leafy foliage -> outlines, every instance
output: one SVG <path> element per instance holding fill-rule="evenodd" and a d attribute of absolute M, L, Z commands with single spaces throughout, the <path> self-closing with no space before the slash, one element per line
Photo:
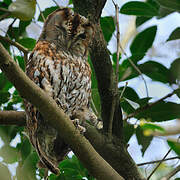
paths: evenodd
<path fill-rule="evenodd" d="M 132 55 L 138 56 L 138 58 L 136 57 L 135 61 L 134 61 L 136 64 L 137 60 L 138 60 L 142 59 L 147 51 L 152 45 L 153 41 L 154 41 L 157 29 L 157 27 L 155 26 L 151 26 L 153 27 L 150 27 L 146 29 L 137 35 L 133 41 L 130 47 L 130 52 L 131 50 Z"/>
<path fill-rule="evenodd" d="M 121 7 L 120 13 L 125 14 L 131 15 L 142 16 L 150 17 L 157 16 L 158 14 L 158 10 L 150 4 L 145 2 L 134 1 L 130 2 L 132 1 L 129 2 L 125 4 Z"/>
<path fill-rule="evenodd" d="M 159 4 L 167 8 L 172 9 L 178 11 L 180 10 L 180 4 L 179 0 L 172 0 L 174 1 L 170 0 L 156 0 Z"/>
<path fill-rule="evenodd" d="M 34 0 L 16 0 L 16 1 L 11 3 L 8 8 L 11 13 L 13 16 L 22 20 L 25 21 L 31 20 L 34 16 L 35 12 L 36 1 Z"/>
<path fill-rule="evenodd" d="M 115 27 L 113 18 L 110 16 L 106 17 L 101 17 L 100 22 L 104 36 L 104 37 L 107 43 L 108 42 L 109 42 L 111 38 L 114 31 L 115 31 Z"/>
<path fill-rule="evenodd" d="M 173 40 L 180 39 L 180 28 L 179 27 L 177 28 L 172 32 L 167 41 Z"/>

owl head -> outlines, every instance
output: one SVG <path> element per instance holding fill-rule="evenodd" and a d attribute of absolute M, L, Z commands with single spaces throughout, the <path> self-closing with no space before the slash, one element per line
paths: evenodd
<path fill-rule="evenodd" d="M 54 43 L 59 50 L 62 50 L 77 56 L 87 56 L 88 47 L 94 33 L 93 26 L 85 17 L 73 12 L 70 8 L 63 8 L 55 11 L 48 16 L 44 24 L 43 30 L 39 39 L 42 40 L 46 40 L 50 42 Z"/>

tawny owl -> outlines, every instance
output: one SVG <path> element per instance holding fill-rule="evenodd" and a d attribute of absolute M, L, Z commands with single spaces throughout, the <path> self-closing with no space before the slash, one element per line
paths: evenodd
<path fill-rule="evenodd" d="M 70 8 L 63 8 L 57 10 L 49 15 L 44 24 L 43 30 L 35 47 L 29 58 L 27 65 L 26 72 L 30 79 L 32 80 L 50 96 L 51 96 L 70 118 L 72 120 L 81 116 L 85 116 L 81 118 L 96 121 L 96 117 L 90 108 L 91 92 L 91 70 L 89 64 L 87 63 L 88 47 L 94 32 L 91 23 L 84 17 L 75 13 Z M 53 128 L 47 124 L 38 110 L 32 104 L 25 102 L 27 117 L 27 129 L 30 140 L 32 144 L 35 148 L 39 156 L 42 165 L 47 168 L 53 173 L 58 174 L 59 171 L 58 164 L 69 151 L 69 147 L 61 138 L 61 134 L 59 133 Z"/>

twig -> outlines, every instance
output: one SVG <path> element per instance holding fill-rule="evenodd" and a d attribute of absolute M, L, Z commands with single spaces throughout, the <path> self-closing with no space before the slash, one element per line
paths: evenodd
<path fill-rule="evenodd" d="M 0 40 L 4 41 L 16 47 L 24 53 L 27 53 L 25 54 L 29 53 L 29 50 L 17 42 L 12 41 L 12 40 L 7 37 L 1 36 L 0 34 Z"/>
<path fill-rule="evenodd" d="M 127 87 L 128 83 L 127 81 L 120 95 L 120 99 L 119 97 L 120 100 L 123 96 L 125 90 Z"/>
<path fill-rule="evenodd" d="M 116 19 L 117 35 L 117 55 L 116 68 L 115 77 L 114 90 L 114 94 L 112 100 L 112 106 L 110 115 L 110 119 L 108 129 L 108 135 L 111 136 L 112 134 L 113 121 L 114 115 L 116 104 L 118 92 L 118 88 L 119 72 L 119 62 L 120 46 L 120 35 L 119 20 L 119 9 L 118 5 L 114 3 L 114 2 L 113 0 L 114 7 L 115 5 L 116 15 Z"/>
<path fill-rule="evenodd" d="M 37 1 L 37 5 L 40 12 L 40 14 L 43 20 L 43 22 L 45 22 L 45 18 L 41 10 L 39 3 Z"/>
<path fill-rule="evenodd" d="M 5 13 L 10 13 L 10 11 L 8 9 L 4 8 L 0 8 L 0 11 L 7 12 Z"/>
<path fill-rule="evenodd" d="M 147 180 L 149 180 L 154 173 L 165 159 L 171 151 L 171 150 L 170 148 L 163 158 L 154 169 L 148 177 Z"/>
<path fill-rule="evenodd" d="M 140 163 L 136 165 L 138 166 L 142 166 L 156 163 L 160 162 L 163 160 L 154 160 L 156 161 L 151 161 L 143 163 Z M 175 159 L 180 159 L 180 157 L 179 156 L 175 156 L 177 157 L 167 158 L 162 161 L 174 160 Z"/>
<path fill-rule="evenodd" d="M 170 172 L 165 176 L 160 180 L 168 180 L 172 177 L 177 173 L 180 171 L 180 165 L 178 166 L 173 170 Z"/>
<path fill-rule="evenodd" d="M 125 121 L 130 118 L 133 117 L 143 111 L 149 108 L 150 108 L 155 105 L 159 103 L 165 99 L 172 96 L 172 94 L 173 96 L 178 89 L 179 91 L 179 88 L 170 93 L 158 100 L 150 104 L 148 104 L 144 106 L 136 111 L 130 114 L 124 119 Z"/>
<path fill-rule="evenodd" d="M 141 71 L 140 70 L 134 63 L 131 59 L 132 58 L 129 58 L 121 45 L 120 43 L 120 47 L 123 53 L 126 57 L 132 66 L 139 74 L 144 82 L 147 96 L 148 98 L 149 96 L 147 84 L 145 80 Z"/>

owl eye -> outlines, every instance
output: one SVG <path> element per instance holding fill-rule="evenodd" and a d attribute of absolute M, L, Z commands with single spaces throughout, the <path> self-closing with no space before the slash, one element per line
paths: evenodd
<path fill-rule="evenodd" d="M 84 32 L 82 35 L 81 33 L 78 37 L 82 39 L 86 39 L 86 34 Z"/>

